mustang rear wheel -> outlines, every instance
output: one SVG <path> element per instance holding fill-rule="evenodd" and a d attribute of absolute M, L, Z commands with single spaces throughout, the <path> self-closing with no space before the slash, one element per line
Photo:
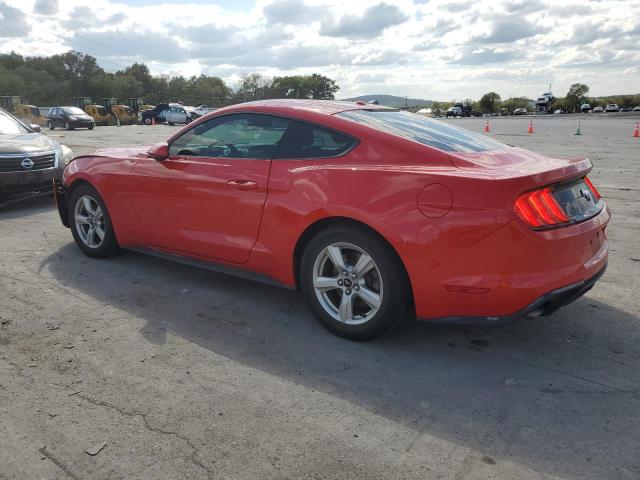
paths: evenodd
<path fill-rule="evenodd" d="M 93 257 L 104 258 L 114 255 L 119 250 L 107 209 L 103 201 L 95 189 L 87 185 L 81 185 L 73 191 L 69 206 L 69 216 L 73 237 L 80 249 L 86 254 Z"/>
<path fill-rule="evenodd" d="M 337 226 L 321 232 L 313 238 L 304 251 L 301 263 L 300 280 L 304 296 L 310 309 L 321 323 L 332 332 L 349 339 L 366 340 L 379 336 L 408 316 L 411 297 L 407 280 L 399 261 L 388 245 L 376 236 L 362 228 L 347 226 Z"/>

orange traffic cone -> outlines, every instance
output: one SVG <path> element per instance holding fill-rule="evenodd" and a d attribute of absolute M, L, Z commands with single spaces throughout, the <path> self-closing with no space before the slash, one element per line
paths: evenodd
<path fill-rule="evenodd" d="M 151 125 L 154 126 L 156 125 L 155 118 L 156 117 L 152 116 L 152 120 Z"/>
<path fill-rule="evenodd" d="M 533 122 L 531 119 L 530 121 L 527 132 L 528 134 L 532 134 L 534 133 Z"/>
<path fill-rule="evenodd" d="M 634 138 L 640 138 L 640 123 L 637 123 L 634 130 L 633 137 Z"/>
<path fill-rule="evenodd" d="M 489 133 L 491 131 L 490 127 L 489 120 L 486 120 L 486 123 L 484 127 L 484 131 L 485 133 Z"/>

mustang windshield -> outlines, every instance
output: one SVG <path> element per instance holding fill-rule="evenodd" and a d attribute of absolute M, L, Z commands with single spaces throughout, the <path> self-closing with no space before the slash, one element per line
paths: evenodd
<path fill-rule="evenodd" d="M 465 152 L 463 153 L 503 150 L 507 148 L 505 144 L 479 134 L 474 133 L 422 115 L 396 110 L 354 110 L 338 113 L 336 116 L 365 125 L 378 130 L 392 134 L 432 147 L 449 152 Z"/>

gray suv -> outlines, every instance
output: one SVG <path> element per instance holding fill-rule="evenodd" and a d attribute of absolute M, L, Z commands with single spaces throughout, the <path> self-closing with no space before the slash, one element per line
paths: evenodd
<path fill-rule="evenodd" d="M 61 179 L 64 166 L 72 159 L 72 152 L 68 147 L 62 146 L 52 139 L 40 133 L 39 125 L 27 125 L 0 108 L 0 206 L 34 196 L 50 194 L 53 190 L 53 181 Z"/>

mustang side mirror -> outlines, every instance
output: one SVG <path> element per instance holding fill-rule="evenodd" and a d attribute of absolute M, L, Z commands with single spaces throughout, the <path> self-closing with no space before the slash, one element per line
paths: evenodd
<path fill-rule="evenodd" d="M 167 143 L 161 143 L 156 145 L 155 145 L 150 148 L 147 153 L 148 157 L 152 158 L 158 161 L 166 160 L 169 156 L 169 147 Z"/>
<path fill-rule="evenodd" d="M 39 125 L 35 124 L 30 124 L 29 126 L 34 132 L 39 133 L 41 132 L 41 127 Z"/>

